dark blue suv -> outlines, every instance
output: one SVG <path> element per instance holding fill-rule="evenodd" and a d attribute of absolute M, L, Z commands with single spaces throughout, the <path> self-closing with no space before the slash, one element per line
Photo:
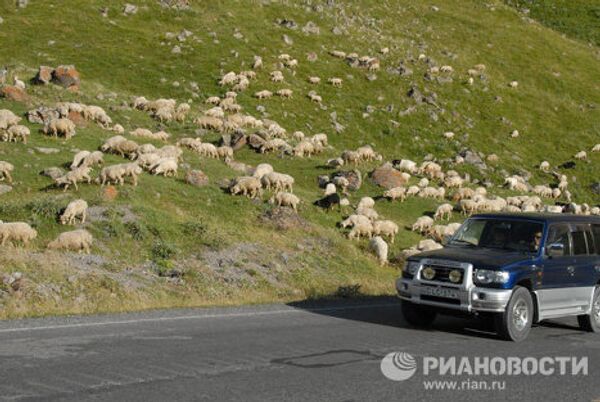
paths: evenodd
<path fill-rule="evenodd" d="M 443 249 L 422 253 L 409 258 L 396 285 L 402 304 L 402 312 L 409 323 L 420 326 L 430 325 L 438 313 L 451 313 L 459 311 L 478 315 L 493 316 L 498 333 L 507 340 L 520 341 L 526 338 L 533 323 L 546 319 L 577 315 L 580 326 L 587 331 L 600 332 L 600 217 L 562 214 L 480 214 L 467 219 Z"/>

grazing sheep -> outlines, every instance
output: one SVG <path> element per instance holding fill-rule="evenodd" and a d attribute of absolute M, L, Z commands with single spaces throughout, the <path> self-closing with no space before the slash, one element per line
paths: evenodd
<path fill-rule="evenodd" d="M 358 147 L 356 151 L 358 154 L 360 159 L 365 161 L 382 160 L 382 156 L 376 153 L 370 145 L 366 145 L 364 146 Z"/>
<path fill-rule="evenodd" d="M 60 223 L 63 225 L 67 224 L 72 225 L 74 224 L 77 217 L 80 217 L 82 224 L 85 223 L 88 206 L 88 204 L 84 199 L 80 199 L 72 201 L 68 204 L 64 212 L 60 217 Z"/>
<path fill-rule="evenodd" d="M 293 92 L 291 89 L 281 89 L 277 91 L 276 94 L 277 95 L 283 98 L 292 98 Z"/>
<path fill-rule="evenodd" d="M 76 133 L 76 129 L 75 125 L 71 120 L 64 118 L 50 120 L 44 127 L 43 130 L 44 134 L 54 136 L 54 137 L 63 136 L 67 139 L 72 138 Z"/>
<path fill-rule="evenodd" d="M 284 81 L 284 77 L 282 72 L 280 71 L 274 71 L 270 73 L 271 81 L 274 82 L 279 83 Z"/>
<path fill-rule="evenodd" d="M 166 177 L 173 176 L 177 176 L 178 165 L 177 160 L 173 158 L 162 158 L 157 161 L 154 165 L 150 167 L 150 172 L 155 175 L 162 175 Z"/>
<path fill-rule="evenodd" d="M 83 159 L 80 165 L 80 166 L 85 167 L 93 167 L 97 165 L 101 165 L 104 163 L 103 156 L 102 152 L 98 151 L 93 151 Z"/>
<path fill-rule="evenodd" d="M 321 103 L 323 98 L 314 91 L 310 91 L 307 95 L 309 99 L 313 102 L 317 103 Z"/>
<path fill-rule="evenodd" d="M 341 157 L 345 164 L 349 164 L 350 163 L 354 165 L 358 164 L 361 160 L 360 155 L 355 151 L 347 150 L 342 152 Z"/>
<path fill-rule="evenodd" d="M 411 186 L 409 186 L 406 192 L 406 195 L 407 197 L 412 196 L 416 196 L 420 194 L 421 188 L 417 186 L 413 185 Z"/>
<path fill-rule="evenodd" d="M 200 127 L 204 129 L 220 130 L 223 126 L 224 122 L 221 119 L 209 116 L 201 116 L 197 118 L 196 118 L 194 122 Z"/>
<path fill-rule="evenodd" d="M 348 238 L 351 239 L 358 239 L 361 237 L 366 237 L 371 238 L 373 235 L 373 225 L 369 222 L 368 224 L 362 223 L 361 223 L 354 225 L 350 232 L 348 234 Z"/>
<path fill-rule="evenodd" d="M 115 153 L 122 157 L 126 157 L 134 159 L 136 155 L 136 152 L 138 148 L 138 144 L 135 142 L 130 140 L 126 140 L 117 143 L 112 150 Z"/>
<path fill-rule="evenodd" d="M 375 201 L 373 198 L 369 197 L 362 197 L 359 202 L 356 208 L 356 209 L 367 208 L 373 208 L 375 205 Z"/>
<path fill-rule="evenodd" d="M 334 193 L 336 194 L 331 194 L 324 197 L 314 202 L 314 206 L 315 205 L 326 210 L 326 211 L 330 211 L 336 205 L 338 205 L 338 210 L 341 210 L 341 199 L 339 195 L 340 194 Z"/>
<path fill-rule="evenodd" d="M 252 198 L 256 198 L 260 194 L 261 190 L 261 181 L 255 177 L 249 176 L 242 176 L 235 179 L 229 189 L 229 190 L 232 195 L 236 195 L 240 194 Z"/>
<path fill-rule="evenodd" d="M 30 135 L 30 130 L 28 127 L 21 125 L 14 125 L 9 127 L 7 131 L 8 136 L 7 139 L 10 142 L 20 140 L 25 144 L 27 144 L 28 139 Z"/>
<path fill-rule="evenodd" d="M 120 135 L 119 135 L 108 138 L 100 148 L 101 152 L 109 152 L 113 151 L 114 147 L 119 143 L 127 140 L 126 138 Z"/>
<path fill-rule="evenodd" d="M 80 253 L 84 251 L 88 254 L 90 253 L 90 249 L 93 242 L 93 237 L 87 230 L 80 229 L 61 233 L 57 238 L 48 244 L 48 249 L 75 251 Z"/>
<path fill-rule="evenodd" d="M 387 265 L 388 260 L 388 246 L 386 242 L 379 236 L 375 236 L 370 240 L 369 247 L 376 255 L 381 266 Z"/>
<path fill-rule="evenodd" d="M 14 169 L 14 165 L 8 162 L 4 161 L 0 161 L 0 181 L 4 181 L 5 179 L 8 183 L 12 183 L 13 181 L 11 174 L 11 173 Z"/>
<path fill-rule="evenodd" d="M 580 160 L 587 160 L 587 152 L 585 151 L 580 151 L 574 155 L 574 158 Z"/>
<path fill-rule="evenodd" d="M 394 201 L 398 198 L 401 202 L 405 201 L 407 189 L 405 187 L 399 186 L 400 187 L 395 187 L 384 192 L 383 195 L 385 197 L 392 201 Z"/>
<path fill-rule="evenodd" d="M 281 206 L 286 206 L 290 207 L 297 212 L 297 208 L 301 200 L 295 195 L 291 193 L 285 192 L 278 192 L 274 195 L 273 195 L 269 201 L 271 204 L 275 204 L 280 207 Z"/>
<path fill-rule="evenodd" d="M 342 193 L 346 195 L 347 193 L 347 189 L 350 185 L 350 182 L 346 177 L 342 176 L 337 176 L 333 178 L 333 184 L 339 187 L 340 188 Z"/>
<path fill-rule="evenodd" d="M 11 111 L 6 109 L 0 109 L 0 130 L 6 130 L 12 126 L 17 125 L 21 120 L 21 118 L 16 115 Z"/>
<path fill-rule="evenodd" d="M 366 217 L 370 220 L 373 221 L 378 219 L 379 215 L 373 208 L 369 207 L 363 207 L 359 208 L 356 208 L 355 213 Z"/>
<path fill-rule="evenodd" d="M 258 69 L 262 67 L 263 63 L 262 57 L 258 56 L 255 55 L 252 67 L 254 70 Z"/>
<path fill-rule="evenodd" d="M 123 126 L 119 124 L 115 124 L 110 130 L 118 134 L 122 134 L 126 131 L 125 130 Z"/>
<path fill-rule="evenodd" d="M 595 145 L 594 146 L 591 151 L 592 152 L 600 152 L 600 143 Z"/>
<path fill-rule="evenodd" d="M 254 92 L 254 97 L 258 98 L 259 99 L 264 99 L 271 98 L 273 95 L 274 94 L 270 91 L 266 90 L 262 90 L 255 93 Z"/>
<path fill-rule="evenodd" d="M 75 190 L 78 190 L 77 182 L 81 182 L 86 181 L 87 183 L 91 183 L 91 178 L 89 175 L 91 172 L 91 168 L 86 166 L 81 166 L 68 172 L 63 176 L 59 177 L 54 180 L 56 187 L 64 186 L 63 192 L 66 192 L 69 186 L 72 185 L 75 187 Z"/>
<path fill-rule="evenodd" d="M 412 226 L 412 231 L 420 232 L 421 233 L 425 233 L 433 227 L 434 221 L 431 217 L 427 216 L 420 216 Z"/>
<path fill-rule="evenodd" d="M 219 154 L 218 150 L 216 146 L 210 143 L 199 143 L 194 149 L 194 151 L 200 155 L 205 157 L 217 159 L 219 158 Z"/>
<path fill-rule="evenodd" d="M 97 180 L 103 187 L 107 183 L 111 183 L 123 185 L 124 183 L 125 169 L 122 164 L 108 166 L 102 169 Z"/>
<path fill-rule="evenodd" d="M 332 50 L 334 51 L 330 51 L 330 55 L 331 55 L 334 57 L 343 59 L 346 58 L 346 53 L 342 51 L 336 50 Z"/>
<path fill-rule="evenodd" d="M 73 161 L 70 166 L 70 169 L 74 169 L 80 166 L 85 158 L 90 155 L 89 151 L 84 150 L 75 154 Z"/>
<path fill-rule="evenodd" d="M 341 78 L 337 78 L 333 77 L 334 78 L 329 78 L 328 81 L 332 86 L 337 87 L 342 87 L 342 84 L 343 82 Z"/>
<path fill-rule="evenodd" d="M 312 154 L 315 153 L 315 147 L 313 143 L 311 141 L 307 140 L 303 140 L 293 148 L 293 152 L 294 156 L 303 157 L 308 156 L 306 157 L 311 157 Z"/>
<path fill-rule="evenodd" d="M 112 119 L 108 115 L 102 108 L 98 106 L 91 105 L 89 106 L 85 106 L 82 111 L 83 116 L 87 121 L 92 121 L 105 128 L 108 128 L 112 123 Z"/>
<path fill-rule="evenodd" d="M 539 169 L 544 172 L 548 172 L 550 168 L 550 163 L 547 161 L 542 161 L 539 166 Z"/>
<path fill-rule="evenodd" d="M 342 228 L 351 227 L 362 223 L 363 224 L 370 224 L 371 220 L 367 217 L 363 215 L 357 214 L 352 214 L 346 219 L 341 222 L 340 225 Z"/>
<path fill-rule="evenodd" d="M 293 185 L 295 181 L 293 177 L 289 175 L 275 172 L 270 172 L 263 175 L 260 181 L 263 187 L 268 190 L 283 191 L 293 192 Z"/>
<path fill-rule="evenodd" d="M 7 223 L 0 223 L 0 245 L 4 246 L 6 243 L 8 241 L 14 244 L 18 242 L 22 242 L 23 246 L 27 246 L 29 242 L 37 237 L 37 231 L 28 224 L 23 222 L 11 222 Z"/>
<path fill-rule="evenodd" d="M 444 219 L 444 217 L 448 220 L 450 220 L 454 207 L 450 204 L 446 203 L 439 206 L 438 207 L 434 215 L 434 219 L 436 220 L 440 219 Z"/>
<path fill-rule="evenodd" d="M 308 78 L 308 82 L 312 84 L 319 84 L 321 80 L 320 78 L 315 76 L 312 76 Z"/>
<path fill-rule="evenodd" d="M 270 164 L 266 163 L 261 163 L 255 168 L 253 174 L 252 172 L 253 177 L 257 177 L 260 181 L 266 174 L 271 173 L 275 170 L 273 168 Z"/>
<path fill-rule="evenodd" d="M 221 146 L 217 148 L 216 147 L 217 154 L 219 158 L 226 159 L 233 159 L 234 157 L 234 153 L 233 149 L 229 146 Z"/>
<path fill-rule="evenodd" d="M 395 235 L 397 235 L 399 228 L 397 224 L 392 221 L 388 220 L 380 220 L 373 222 L 373 234 L 376 235 L 385 236 L 389 237 L 392 244 L 394 243 Z"/>
<path fill-rule="evenodd" d="M 416 162 L 410 160 L 404 159 L 403 159 L 399 161 L 394 161 L 394 166 L 399 170 L 400 170 L 413 174 L 417 173 L 418 169 Z"/>

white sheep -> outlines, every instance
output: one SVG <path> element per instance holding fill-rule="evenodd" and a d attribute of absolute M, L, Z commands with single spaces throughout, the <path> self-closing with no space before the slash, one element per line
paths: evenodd
<path fill-rule="evenodd" d="M 574 158 L 580 160 L 587 160 L 587 152 L 585 151 L 580 151 L 574 155 Z"/>
<path fill-rule="evenodd" d="M 30 130 L 28 127 L 21 125 L 14 125 L 9 127 L 7 131 L 8 137 L 8 141 L 10 142 L 12 141 L 17 142 L 17 140 L 21 140 L 25 144 L 27 144 L 28 138 L 30 135 Z"/>
<path fill-rule="evenodd" d="M 369 222 L 368 224 L 364 223 L 360 223 L 353 226 L 352 230 L 349 232 L 348 237 L 350 239 L 358 239 L 361 237 L 366 237 L 371 238 L 373 234 L 373 227 L 371 223 Z"/>
<path fill-rule="evenodd" d="M 14 244 L 17 242 L 21 242 L 23 246 L 27 246 L 29 242 L 37 237 L 37 231 L 28 224 L 23 222 L 8 222 L 6 223 L 0 223 L 0 245 L 4 246 L 8 240 L 9 241 Z"/>
<path fill-rule="evenodd" d="M 331 77 L 333 78 L 329 78 L 328 81 L 332 86 L 337 87 L 342 87 L 343 82 L 341 78 Z"/>
<path fill-rule="evenodd" d="M 91 172 L 91 168 L 86 166 L 81 166 L 68 172 L 63 176 L 54 179 L 55 185 L 59 186 L 64 186 L 64 191 L 66 192 L 69 186 L 73 185 L 77 191 L 78 189 L 77 183 L 80 182 L 86 181 L 87 183 L 91 183 L 91 178 L 89 175 Z"/>
<path fill-rule="evenodd" d="M 548 172 L 550 168 L 550 163 L 547 161 L 542 161 L 539 166 L 539 169 L 544 172 Z"/>
<path fill-rule="evenodd" d="M 256 198 L 260 194 L 261 190 L 261 182 L 256 177 L 248 176 L 242 176 L 235 179 L 229 189 L 229 190 L 232 195 L 236 195 L 240 194 L 252 198 Z"/>
<path fill-rule="evenodd" d="M 111 152 L 117 144 L 128 139 L 120 135 L 119 135 L 108 138 L 102 146 L 101 144 L 100 150 L 103 152 Z"/>
<path fill-rule="evenodd" d="M 70 166 L 70 169 L 74 169 L 80 166 L 85 158 L 90 155 L 90 151 L 84 150 L 79 152 L 74 155 L 73 161 Z"/>
<path fill-rule="evenodd" d="M 162 175 L 166 177 L 173 176 L 177 176 L 178 165 L 177 160 L 173 158 L 162 158 L 157 161 L 154 165 L 150 167 L 150 172 L 155 175 Z"/>
<path fill-rule="evenodd" d="M 75 125 L 71 120 L 64 118 L 58 119 L 53 119 L 48 122 L 43 128 L 43 132 L 48 135 L 55 136 L 53 137 L 64 136 L 66 140 L 72 138 L 76 133 L 76 129 Z"/>
<path fill-rule="evenodd" d="M 308 82 L 315 85 L 320 83 L 321 79 L 319 77 L 315 76 L 312 76 L 308 78 Z"/>
<path fill-rule="evenodd" d="M 388 260 L 388 246 L 386 242 L 379 236 L 375 236 L 370 240 L 369 244 L 369 248 L 374 252 L 378 259 L 379 263 L 383 266 L 387 264 Z"/>
<path fill-rule="evenodd" d="M 333 183 L 328 183 L 325 188 L 324 193 L 325 196 L 333 194 L 335 194 L 337 191 L 336 185 Z"/>
<path fill-rule="evenodd" d="M 262 177 L 269 173 L 272 173 L 274 170 L 272 166 L 270 164 L 266 163 L 262 163 L 258 165 L 257 165 L 252 174 L 252 175 L 260 180 L 262 179 Z"/>
<path fill-rule="evenodd" d="M 406 195 L 407 189 L 402 186 L 398 186 L 400 187 L 395 187 L 388 190 L 383 193 L 383 196 L 387 198 L 392 201 L 394 201 L 398 199 L 402 202 L 406 199 Z"/>
<path fill-rule="evenodd" d="M 394 222 L 390 220 L 380 220 L 373 222 L 373 234 L 375 235 L 386 236 L 390 238 L 390 241 L 393 245 L 395 237 L 398 233 L 399 229 L 398 225 Z"/>
<path fill-rule="evenodd" d="M 293 90 L 289 89 L 281 89 L 276 92 L 276 95 L 281 97 L 284 98 L 292 98 L 293 92 Z"/>
<path fill-rule="evenodd" d="M 264 99 L 271 98 L 273 95 L 274 94 L 270 91 L 266 90 L 262 90 L 255 93 L 254 92 L 254 97 L 258 98 L 259 99 Z"/>
<path fill-rule="evenodd" d="M 79 199 L 70 202 L 63 213 L 60 218 L 60 223 L 64 225 L 66 224 L 73 225 L 77 217 L 80 217 L 82 224 L 85 223 L 88 206 L 88 204 L 84 199 Z"/>
<path fill-rule="evenodd" d="M 8 162 L 4 161 L 0 161 L 0 181 L 4 181 L 5 179 L 8 183 L 12 183 L 13 181 L 11 174 L 12 173 L 14 169 L 14 165 Z"/>
<path fill-rule="evenodd" d="M 291 207 L 295 211 L 297 211 L 297 208 L 301 200 L 295 195 L 291 193 L 285 192 L 278 192 L 274 195 L 273 195 L 269 201 L 271 204 L 275 204 L 280 207 L 281 206 L 287 206 Z"/>
<path fill-rule="evenodd" d="M 371 224 L 371 220 L 366 216 L 358 214 L 352 214 L 347 218 L 340 223 L 341 228 L 352 227 L 361 223 L 364 224 Z"/>
<path fill-rule="evenodd" d="M 435 220 L 442 219 L 447 218 L 445 219 L 450 220 L 454 207 L 450 204 L 446 203 L 439 206 L 438 207 L 435 212 L 434 217 Z"/>
<path fill-rule="evenodd" d="M 6 130 L 11 127 L 11 126 L 16 125 L 21 121 L 21 118 L 16 115 L 11 111 L 6 109 L 0 109 L 0 130 Z"/>
<path fill-rule="evenodd" d="M 61 233 L 57 238 L 48 244 L 48 249 L 63 250 L 76 251 L 80 253 L 84 250 L 88 255 L 93 242 L 93 237 L 87 230 L 80 229 Z"/>
<path fill-rule="evenodd" d="M 427 216 L 420 216 L 412 226 L 412 231 L 420 232 L 421 233 L 425 233 L 429 230 L 430 230 L 434 223 L 434 221 L 431 217 Z"/>
<path fill-rule="evenodd" d="M 600 143 L 595 145 L 594 145 L 591 151 L 592 152 L 600 152 Z"/>

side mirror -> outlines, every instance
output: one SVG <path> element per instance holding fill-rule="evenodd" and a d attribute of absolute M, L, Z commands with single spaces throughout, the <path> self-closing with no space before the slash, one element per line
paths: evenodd
<path fill-rule="evenodd" d="M 552 258 L 555 257 L 559 257 L 564 256 L 564 251 L 565 249 L 564 244 L 560 243 L 551 243 L 547 248 L 547 255 Z"/>

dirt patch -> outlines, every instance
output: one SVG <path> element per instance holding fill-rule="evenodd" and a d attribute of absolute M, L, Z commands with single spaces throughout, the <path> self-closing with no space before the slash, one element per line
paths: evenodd
<path fill-rule="evenodd" d="M 115 215 L 120 218 L 121 222 L 126 223 L 135 222 L 138 220 L 138 216 L 132 211 L 130 207 L 126 206 L 121 206 L 114 208 L 109 208 L 101 206 L 93 206 L 88 208 L 87 216 L 89 222 L 105 222 L 110 219 L 111 215 Z"/>
<path fill-rule="evenodd" d="M 279 230 L 287 230 L 297 228 L 309 229 L 310 224 L 296 213 L 293 209 L 286 207 L 276 207 L 264 213 L 260 218 L 262 222 L 273 226 Z"/>
<path fill-rule="evenodd" d="M 201 259 L 205 266 L 212 274 L 223 282 L 241 287 L 249 285 L 255 285 L 262 280 L 267 282 L 277 288 L 282 288 L 286 286 L 282 283 L 285 275 L 291 268 L 288 264 L 290 257 L 287 253 L 275 253 L 258 244 L 250 243 L 240 243 L 219 251 L 209 251 L 205 252 L 201 255 Z"/>

